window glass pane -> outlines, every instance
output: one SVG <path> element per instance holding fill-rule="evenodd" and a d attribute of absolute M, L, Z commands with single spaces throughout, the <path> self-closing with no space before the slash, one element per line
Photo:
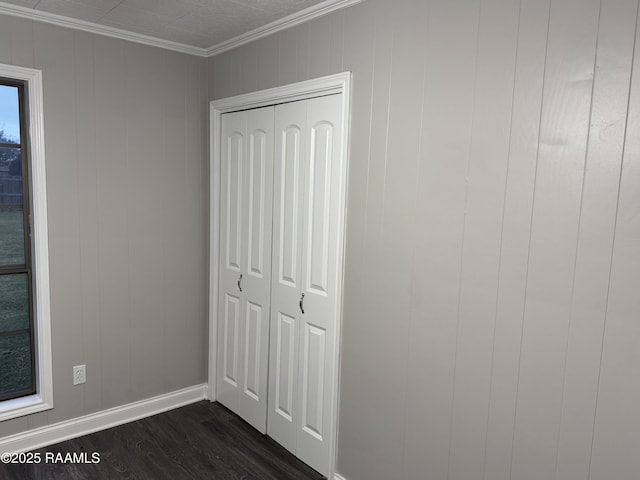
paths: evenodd
<path fill-rule="evenodd" d="M 21 120 L 20 115 L 24 109 L 23 98 L 24 86 L 0 85 L 0 348 L 0 402 L 34 393 L 36 385 L 34 357 L 35 352 L 31 311 L 33 306 L 30 285 L 31 276 L 29 232 L 25 218 L 28 214 L 28 199 L 29 191 L 22 188 L 27 181 L 28 171 L 22 169 L 26 154 L 21 141 Z"/>
<path fill-rule="evenodd" d="M 22 167 L 21 156 L 21 149 L 19 146 L 13 147 L 8 147 L 0 147 L 0 178 L 2 182 L 7 182 L 8 185 L 14 182 L 20 183 L 21 179 L 21 171 Z M 12 203 L 18 203 L 18 204 L 22 203 L 21 196 L 21 186 L 19 186 L 19 200 Z M 5 203 L 3 200 L 1 203 Z"/>
<path fill-rule="evenodd" d="M 0 143 L 20 143 L 20 130 L 19 111 L 18 88 L 13 86 L 0 85 Z"/>
<path fill-rule="evenodd" d="M 22 265 L 25 263 L 24 242 L 23 212 L 22 208 L 4 208 L 0 207 L 0 265 Z"/>
<path fill-rule="evenodd" d="M 0 337 L 0 396 L 6 396 L 14 392 L 18 392 L 32 389 L 33 385 L 32 362 L 30 334 L 26 333 L 22 334 Z"/>
<path fill-rule="evenodd" d="M 29 299 L 28 276 L 25 272 L 18 274 L 14 274 L 0 275 L 0 333 L 30 328 L 29 315 Z"/>

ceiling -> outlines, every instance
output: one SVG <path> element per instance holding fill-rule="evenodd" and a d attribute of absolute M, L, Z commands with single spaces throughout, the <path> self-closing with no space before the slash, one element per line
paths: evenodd
<path fill-rule="evenodd" d="M 200 49 L 211 49 L 262 27 L 296 16 L 306 10 L 316 10 L 327 3 L 336 4 L 342 2 L 321 0 L 1 0 L 0 5 L 6 7 L 16 6 L 15 12 L 46 21 L 51 21 L 55 15 L 69 18 L 82 27 L 92 27 L 84 22 L 93 24 L 104 33 L 108 30 L 116 29 Z"/>

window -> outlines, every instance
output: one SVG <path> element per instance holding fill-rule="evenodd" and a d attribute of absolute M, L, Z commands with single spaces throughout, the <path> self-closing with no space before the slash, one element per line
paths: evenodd
<path fill-rule="evenodd" d="M 28 170 L 24 102 L 24 83 L 0 78 L 0 401 L 35 394 L 35 372 L 33 314 L 31 286 L 32 282 L 28 174 Z"/>
<path fill-rule="evenodd" d="M 52 395 L 47 231 L 46 214 L 46 191 L 44 164 L 41 76 L 39 71 L 0 64 L 0 421 L 52 408 Z"/>

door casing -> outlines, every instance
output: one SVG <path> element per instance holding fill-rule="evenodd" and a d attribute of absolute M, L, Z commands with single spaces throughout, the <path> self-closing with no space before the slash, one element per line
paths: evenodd
<path fill-rule="evenodd" d="M 220 259 L 219 244 L 220 227 L 219 222 L 221 185 L 219 172 L 221 167 L 220 151 L 221 115 L 230 112 L 312 98 L 332 94 L 342 94 L 342 143 L 340 155 L 339 208 L 340 216 L 337 227 L 339 236 L 338 263 L 336 283 L 337 287 L 336 317 L 336 339 L 331 386 L 333 392 L 331 406 L 331 425 L 329 455 L 328 478 L 332 479 L 335 475 L 340 361 L 342 329 L 344 252 L 347 210 L 346 206 L 348 178 L 349 136 L 351 97 L 351 72 L 344 72 L 337 74 L 283 86 L 216 100 L 210 102 L 210 190 L 209 285 L 209 330 L 208 397 L 211 402 L 216 401 L 217 349 L 218 319 L 218 284 Z"/>

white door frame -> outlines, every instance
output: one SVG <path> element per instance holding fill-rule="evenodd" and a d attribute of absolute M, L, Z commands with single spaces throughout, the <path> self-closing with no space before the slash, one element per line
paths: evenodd
<path fill-rule="evenodd" d="M 300 100 L 338 93 L 342 94 L 342 142 L 340 158 L 339 207 L 338 234 L 341 239 L 338 252 L 337 286 L 336 337 L 334 368 L 331 376 L 333 392 L 331 410 L 332 414 L 329 452 L 329 474 L 327 478 L 332 479 L 335 473 L 339 383 L 343 294 L 344 248 L 345 239 L 349 133 L 351 72 L 345 72 L 332 75 L 288 85 L 212 101 L 210 103 L 210 236 L 209 255 L 210 259 L 209 274 L 209 358 L 208 371 L 209 401 L 216 401 L 218 309 L 219 239 L 220 230 L 219 219 L 220 197 L 220 151 L 221 115 L 230 112 Z"/>

